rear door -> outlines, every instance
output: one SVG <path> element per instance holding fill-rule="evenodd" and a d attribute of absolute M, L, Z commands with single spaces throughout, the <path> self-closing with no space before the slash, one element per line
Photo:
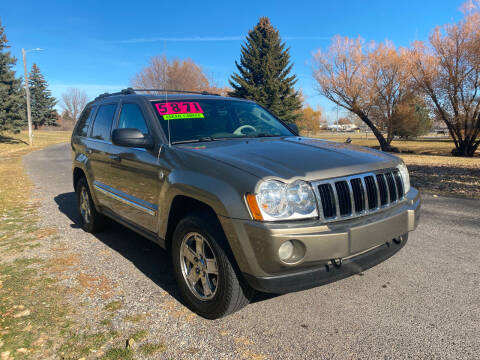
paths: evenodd
<path fill-rule="evenodd" d="M 157 156 L 154 150 L 148 150 L 141 148 L 130 148 L 112 145 L 111 178 L 111 190 L 118 197 L 113 209 L 115 213 L 141 227 L 155 233 L 157 229 L 156 215 L 158 210 L 158 188 L 159 184 L 157 172 Z M 149 127 L 147 119 L 141 105 L 133 100 L 122 102 L 116 128 L 132 128 L 140 130 L 144 134 L 152 135 L 152 131 Z"/>
<path fill-rule="evenodd" d="M 104 207 L 111 208 L 113 204 L 112 198 L 108 194 L 103 191 L 104 187 L 110 184 L 112 175 L 110 166 L 112 145 L 111 142 L 111 134 L 113 122 L 117 111 L 117 103 L 107 103 L 99 106 L 92 126 L 90 130 L 90 135 L 86 143 L 86 152 L 89 159 L 91 179 L 93 183 L 93 190 L 98 203 Z"/>

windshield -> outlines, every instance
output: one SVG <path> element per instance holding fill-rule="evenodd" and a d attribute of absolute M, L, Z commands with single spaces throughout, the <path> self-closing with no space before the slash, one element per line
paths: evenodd
<path fill-rule="evenodd" d="M 192 100 L 156 101 L 151 103 L 166 135 L 170 131 L 170 139 L 172 143 L 200 141 L 210 141 L 219 139 L 282 136 L 291 136 L 295 135 L 284 124 L 260 106 L 252 102 L 229 100 L 196 99 Z"/>

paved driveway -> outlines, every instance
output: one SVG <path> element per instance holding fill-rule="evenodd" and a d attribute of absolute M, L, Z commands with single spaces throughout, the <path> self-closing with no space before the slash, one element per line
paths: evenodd
<path fill-rule="evenodd" d="M 113 322 L 120 329 L 125 326 L 121 321 L 123 315 L 146 312 L 150 315 L 142 326 L 167 344 L 168 351 L 161 355 L 167 358 L 239 358 L 304 359 L 334 359 L 425 358 L 478 359 L 480 351 L 480 201 L 455 198 L 423 196 L 422 221 L 417 231 L 412 234 L 406 247 L 391 259 L 370 270 L 339 282 L 309 290 L 275 297 L 261 296 L 243 310 L 224 319 L 208 321 L 193 315 L 180 304 L 167 253 L 118 224 L 96 237 L 78 229 L 74 195 L 71 182 L 71 162 L 69 147 L 63 143 L 25 157 L 25 166 L 37 188 L 37 196 L 42 199 L 41 215 L 46 226 L 55 226 L 63 243 L 80 256 L 80 270 L 105 277 L 114 285 L 111 296 L 123 302 L 124 306 Z M 104 305 L 104 300 L 90 296 L 83 301 L 89 315 L 85 321 L 95 323 L 95 314 Z"/>

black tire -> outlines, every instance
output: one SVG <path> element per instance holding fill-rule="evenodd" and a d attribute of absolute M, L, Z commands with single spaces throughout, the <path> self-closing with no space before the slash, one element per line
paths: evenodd
<path fill-rule="evenodd" d="M 85 231 L 90 233 L 94 233 L 98 232 L 102 230 L 106 227 L 107 220 L 102 214 L 98 213 L 95 207 L 86 179 L 83 176 L 78 182 L 76 188 L 77 202 L 77 206 L 79 214 L 81 228 Z M 87 204 L 86 208 L 82 209 L 82 192 L 87 198 Z M 82 211 L 88 211 L 88 216 L 85 216 Z"/>
<path fill-rule="evenodd" d="M 248 304 L 252 298 L 255 292 L 243 279 L 235 268 L 235 263 L 223 231 L 220 226 L 215 216 L 206 216 L 202 214 L 189 214 L 179 222 L 173 234 L 171 250 L 172 261 L 175 277 L 184 301 L 188 307 L 202 317 L 209 319 L 217 319 L 223 317 L 239 310 Z M 216 259 L 218 274 L 216 285 L 216 291 L 211 299 L 205 300 L 199 300 L 190 287 L 182 272 L 182 261 L 181 257 L 182 249 L 182 244 L 186 238 L 190 233 L 199 233 L 206 240 Z"/>

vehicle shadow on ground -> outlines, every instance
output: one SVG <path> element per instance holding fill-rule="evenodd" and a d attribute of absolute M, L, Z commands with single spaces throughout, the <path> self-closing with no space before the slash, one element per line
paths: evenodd
<path fill-rule="evenodd" d="M 141 272 L 178 301 L 183 304 L 173 273 L 169 253 L 156 244 L 125 227 L 111 220 L 107 230 L 94 234 L 96 238 L 134 264 Z M 74 192 L 69 192 L 57 195 L 54 199 L 58 206 L 60 212 L 66 215 L 72 222 L 71 227 L 76 228 L 80 228 L 76 196 Z M 271 294 L 257 293 L 252 302 L 264 301 L 278 296 Z"/>

